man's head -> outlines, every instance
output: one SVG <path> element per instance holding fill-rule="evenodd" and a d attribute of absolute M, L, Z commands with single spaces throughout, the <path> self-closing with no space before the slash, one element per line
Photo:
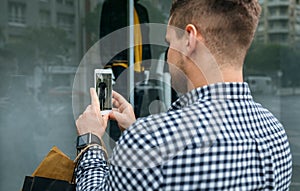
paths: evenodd
<path fill-rule="evenodd" d="M 259 19 L 261 9 L 257 0 L 173 0 L 173 2 L 170 13 L 169 25 L 183 30 L 176 30 L 177 41 L 188 37 L 184 37 L 190 35 L 190 31 L 195 32 L 195 36 L 210 52 L 220 68 L 233 67 L 237 70 L 241 70 L 244 59 L 247 51 L 250 46 L 254 36 Z M 169 29 L 167 33 L 168 38 L 172 36 Z M 180 46 L 178 51 L 181 51 Z"/>
<path fill-rule="evenodd" d="M 170 13 L 171 17 L 170 24 L 181 29 L 185 30 L 185 27 L 189 24 L 193 24 L 197 29 L 204 39 L 204 43 L 213 55 L 222 57 L 223 54 L 233 59 L 237 56 L 237 53 L 241 50 L 247 51 L 253 39 L 259 19 L 260 11 L 261 11 L 260 6 L 257 0 L 173 0 L 172 7 Z M 179 37 L 183 34 L 178 34 Z"/>

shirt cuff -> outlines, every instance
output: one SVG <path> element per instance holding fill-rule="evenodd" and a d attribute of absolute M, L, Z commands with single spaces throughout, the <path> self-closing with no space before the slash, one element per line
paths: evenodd
<path fill-rule="evenodd" d="M 76 169 L 76 190 L 80 190 L 78 191 L 85 190 L 83 191 L 97 189 L 98 191 L 98 187 L 104 187 L 107 174 L 109 169 L 108 164 L 106 160 L 106 153 L 103 151 L 101 146 L 93 146 L 87 149 L 87 151 L 83 153 L 81 159 L 79 159 L 77 168 Z"/>
<path fill-rule="evenodd" d="M 94 159 L 102 160 L 107 161 L 108 159 L 107 153 L 106 152 L 103 148 L 102 146 L 98 145 L 93 145 L 92 147 L 88 148 L 88 150 L 83 153 L 81 158 L 80 158 L 78 162 L 89 160 Z"/>

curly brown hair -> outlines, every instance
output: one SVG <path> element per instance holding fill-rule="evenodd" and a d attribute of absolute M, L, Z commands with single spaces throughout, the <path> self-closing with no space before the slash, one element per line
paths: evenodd
<path fill-rule="evenodd" d="M 214 54 L 220 55 L 225 54 L 230 57 L 235 58 L 237 51 L 244 50 L 246 53 L 253 39 L 259 19 L 261 8 L 257 0 L 173 0 L 172 6 L 170 12 L 171 19 L 169 24 L 184 30 L 187 24 L 194 24 L 197 29 L 203 37 L 205 41 L 205 44 L 210 51 Z M 183 35 L 183 32 L 178 32 L 177 35 L 179 37 Z"/>

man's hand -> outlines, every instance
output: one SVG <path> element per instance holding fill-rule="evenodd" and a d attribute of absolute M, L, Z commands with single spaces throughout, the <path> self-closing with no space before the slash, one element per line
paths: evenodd
<path fill-rule="evenodd" d="M 117 108 L 114 108 L 112 112 L 109 115 L 110 119 L 116 120 L 118 123 L 119 128 L 123 131 L 133 124 L 136 120 L 136 119 L 132 105 L 125 100 L 127 99 L 124 98 L 118 93 L 114 91 L 113 92 L 113 105 Z"/>
<path fill-rule="evenodd" d="M 80 115 L 78 119 L 76 121 L 77 131 L 79 135 L 82 135 L 88 133 L 92 133 L 96 135 L 100 138 L 103 136 L 107 126 L 108 116 L 109 115 L 106 115 L 102 116 L 100 112 L 100 106 L 98 97 L 94 88 L 90 88 L 91 101 L 91 105 L 88 106 L 82 115 Z"/>

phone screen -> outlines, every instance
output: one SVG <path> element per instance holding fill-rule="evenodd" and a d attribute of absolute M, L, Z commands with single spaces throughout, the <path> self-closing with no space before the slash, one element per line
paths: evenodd
<path fill-rule="evenodd" d="M 111 70 L 103 69 L 95 69 L 95 87 L 98 97 L 100 105 L 100 109 L 102 114 L 103 115 L 111 111 L 112 107 L 112 72 Z"/>

